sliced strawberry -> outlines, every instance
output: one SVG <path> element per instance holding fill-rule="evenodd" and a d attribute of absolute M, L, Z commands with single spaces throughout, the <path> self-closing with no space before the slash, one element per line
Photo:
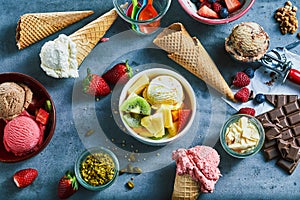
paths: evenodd
<path fill-rule="evenodd" d="M 43 109 L 41 108 L 40 107 L 36 115 L 36 121 L 44 125 L 46 125 L 48 121 L 49 117 L 49 113 Z"/>
<path fill-rule="evenodd" d="M 178 115 L 179 119 L 178 117 L 178 132 L 182 131 L 185 126 L 187 123 L 188 122 L 191 111 L 192 110 L 186 109 L 180 109 Z"/>
<path fill-rule="evenodd" d="M 203 5 L 197 12 L 200 16 L 208 18 L 215 18 L 215 19 L 219 18 L 218 14 L 213 10 L 205 5 Z"/>
<path fill-rule="evenodd" d="M 225 0 L 225 3 L 227 8 L 229 12 L 230 13 L 231 13 L 237 10 L 241 7 L 241 2 L 240 4 L 239 0 Z"/>
<path fill-rule="evenodd" d="M 35 180 L 38 175 L 38 171 L 36 169 L 30 168 L 26 168 L 28 169 L 24 169 L 17 172 L 13 175 L 13 180 L 17 187 L 22 188 L 26 187 L 31 184 Z"/>
<path fill-rule="evenodd" d="M 69 197 L 75 193 L 78 189 L 78 183 L 76 178 L 74 174 L 68 171 L 67 171 L 65 175 L 59 180 L 57 193 L 59 198 L 61 199 L 65 199 Z"/>

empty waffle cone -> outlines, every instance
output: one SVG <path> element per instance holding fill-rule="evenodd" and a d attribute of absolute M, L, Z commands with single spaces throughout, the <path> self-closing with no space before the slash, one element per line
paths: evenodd
<path fill-rule="evenodd" d="M 86 57 L 97 44 L 114 22 L 117 18 L 118 15 L 115 9 L 113 9 L 98 18 L 75 32 L 69 36 L 72 40 L 72 41 L 76 43 L 77 55 L 76 54 L 78 65 L 79 67 L 80 65 Z"/>
<path fill-rule="evenodd" d="M 196 200 L 200 194 L 199 183 L 198 183 L 192 179 L 190 175 L 187 174 L 181 175 L 176 174 L 173 191 L 172 196 L 172 200 Z"/>
<path fill-rule="evenodd" d="M 198 39 L 194 37 L 192 38 L 181 23 L 174 23 L 165 29 L 155 38 L 153 42 L 158 46 L 170 54 L 167 56 L 179 64 L 198 77 L 225 96 L 229 99 L 235 101 L 234 96 L 231 90 L 221 74 L 213 61 Z"/>
<path fill-rule="evenodd" d="M 68 26 L 89 16 L 95 12 L 90 10 L 88 11 L 79 11 L 61 12 L 39 13 L 31 13 L 25 14 L 20 17 L 16 31 L 16 37 L 17 45 L 20 50 L 58 31 Z"/>

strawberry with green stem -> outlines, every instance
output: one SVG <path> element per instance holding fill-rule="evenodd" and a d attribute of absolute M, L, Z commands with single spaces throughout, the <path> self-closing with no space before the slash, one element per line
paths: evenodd
<path fill-rule="evenodd" d="M 67 171 L 65 175 L 59 180 L 57 193 L 59 198 L 62 199 L 66 199 L 72 195 L 76 192 L 77 192 L 78 188 L 78 183 L 76 178 L 74 174 L 69 171 Z"/>
<path fill-rule="evenodd" d="M 127 59 L 125 63 L 119 63 L 115 65 L 109 70 L 102 75 L 103 79 L 108 83 L 112 84 L 116 84 L 118 82 L 123 84 L 127 82 L 132 76 L 133 74 L 131 66 L 128 64 L 128 60 Z"/>
<path fill-rule="evenodd" d="M 90 69 L 88 67 L 87 71 L 87 75 L 84 79 L 82 83 L 83 88 L 83 92 L 94 96 L 105 96 L 109 94 L 110 92 L 111 91 L 109 86 L 104 79 L 100 76 L 96 74 L 92 74 Z"/>

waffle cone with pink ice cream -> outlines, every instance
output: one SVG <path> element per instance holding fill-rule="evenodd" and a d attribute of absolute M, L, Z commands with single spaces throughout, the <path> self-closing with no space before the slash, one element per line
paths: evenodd
<path fill-rule="evenodd" d="M 197 199 L 201 193 L 210 193 L 214 191 L 215 185 L 221 175 L 220 171 L 218 167 L 220 161 L 220 157 L 216 150 L 211 147 L 205 146 L 196 146 L 189 149 L 178 149 L 172 153 L 172 159 L 176 161 L 176 175 L 175 179 L 173 192 L 172 197 L 173 200 L 188 200 Z"/>

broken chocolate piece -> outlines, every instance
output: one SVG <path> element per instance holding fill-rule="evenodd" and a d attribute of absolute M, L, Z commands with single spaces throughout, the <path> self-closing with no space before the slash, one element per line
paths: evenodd
<path fill-rule="evenodd" d="M 269 101 L 276 103 L 276 101 L 284 102 L 291 100 L 293 101 L 275 108 L 270 111 L 257 116 L 257 119 L 262 123 L 265 130 L 266 142 L 265 140 L 264 151 L 265 157 L 269 160 L 279 157 L 278 165 L 291 174 L 294 170 L 298 163 L 300 159 L 300 99 L 294 100 L 294 95 L 288 98 L 286 97 L 276 97 L 277 101 L 274 96 L 273 98 L 268 97 Z"/>
<path fill-rule="evenodd" d="M 280 95 L 272 94 L 269 94 L 265 95 L 267 101 L 272 104 L 275 108 L 281 107 L 281 106 L 286 104 L 290 102 L 296 101 L 298 97 L 297 95 Z"/>

